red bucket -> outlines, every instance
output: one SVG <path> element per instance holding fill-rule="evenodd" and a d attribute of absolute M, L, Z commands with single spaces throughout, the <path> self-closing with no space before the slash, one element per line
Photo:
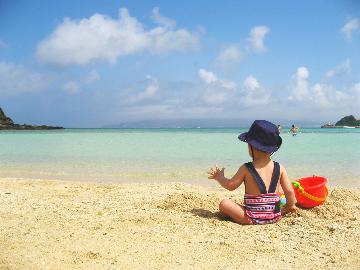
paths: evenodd
<path fill-rule="evenodd" d="M 292 183 L 297 201 L 298 205 L 304 208 L 310 208 L 321 205 L 324 203 L 328 194 L 328 191 L 326 186 L 327 180 L 326 178 L 318 176 L 308 177 L 302 178 Z"/>

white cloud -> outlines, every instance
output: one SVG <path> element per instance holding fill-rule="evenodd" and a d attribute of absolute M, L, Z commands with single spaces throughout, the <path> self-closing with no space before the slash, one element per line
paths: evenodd
<path fill-rule="evenodd" d="M 332 85 L 325 83 L 316 83 L 310 87 L 308 80 L 310 73 L 306 67 L 298 67 L 297 72 L 293 75 L 293 79 L 292 86 L 293 84 L 292 96 L 289 97 L 289 100 L 296 102 L 304 108 L 317 108 L 321 109 L 328 108 L 332 108 L 349 107 L 353 105 L 353 99 L 348 87 L 346 91 L 341 91 L 337 89 Z M 342 73 L 344 68 L 335 68 L 333 73 L 331 73 L 331 77 L 337 75 L 340 69 Z M 337 67 L 348 66 L 347 61 L 343 64 Z"/>
<path fill-rule="evenodd" d="M 100 76 L 98 72 L 94 69 L 90 71 L 84 79 L 84 81 L 86 84 L 90 84 L 95 81 L 100 80 Z"/>
<path fill-rule="evenodd" d="M 226 89 L 229 90 L 236 90 L 237 86 L 237 84 L 235 82 L 226 80 L 220 80 L 220 85 L 221 87 Z"/>
<path fill-rule="evenodd" d="M 158 93 L 160 87 L 157 79 L 147 74 L 146 79 L 148 82 L 148 84 L 143 91 L 129 98 L 128 101 L 130 103 L 135 103 L 154 96 Z"/>
<path fill-rule="evenodd" d="M 126 115 L 131 118 L 138 118 L 142 119 L 155 118 L 158 116 L 163 115 L 167 115 L 172 112 L 172 106 L 170 106 L 166 104 L 152 104 L 148 105 L 143 105 L 139 106 L 137 105 L 129 107 L 126 107 L 124 111 L 123 107 L 120 111 L 119 116 L 123 118 L 125 114 Z"/>
<path fill-rule="evenodd" d="M 198 49 L 200 43 L 198 34 L 189 31 L 185 29 L 171 29 L 174 25 L 171 20 L 160 16 L 158 9 L 154 9 L 152 18 L 161 25 L 147 31 L 145 30 L 143 24 L 134 17 L 131 16 L 126 8 L 122 8 L 119 12 L 119 17 L 116 19 L 100 14 L 95 14 L 90 17 L 79 20 L 72 20 L 67 18 L 52 32 L 50 36 L 40 42 L 37 47 L 36 56 L 40 62 L 63 66 L 74 64 L 81 65 L 85 65 L 94 61 L 106 61 L 114 64 L 120 56 L 128 55 L 147 51 L 154 53 L 179 52 L 186 52 Z"/>
<path fill-rule="evenodd" d="M 187 119 L 202 117 L 208 117 L 210 113 L 212 115 L 222 111 L 222 108 L 214 106 L 202 105 L 198 105 L 182 104 L 178 106 L 171 105 L 167 104 L 143 104 L 140 106 L 136 105 L 129 107 L 122 108 L 115 114 L 117 114 L 115 118 L 119 119 L 123 119 L 125 114 L 127 120 L 132 119 L 132 120 L 157 119 L 165 118 L 174 119 L 189 118 Z"/>
<path fill-rule="evenodd" d="M 213 72 L 205 70 L 206 69 L 200 69 L 198 73 L 199 76 L 201 80 L 205 83 L 209 85 L 212 84 L 217 87 L 223 88 L 229 90 L 235 90 L 237 86 L 235 82 L 232 81 L 219 79 Z"/>
<path fill-rule="evenodd" d="M 267 33 L 269 33 L 270 29 L 269 27 L 265 26 L 256 26 L 251 29 L 248 40 L 253 51 L 260 53 L 267 51 L 267 49 L 264 44 L 264 40 Z"/>
<path fill-rule="evenodd" d="M 346 59 L 345 61 L 337 66 L 333 69 L 328 71 L 325 73 L 325 77 L 326 79 L 330 79 L 337 76 L 347 73 L 350 73 L 351 69 L 351 63 L 350 59 Z"/>
<path fill-rule="evenodd" d="M 209 114 L 213 115 L 214 113 L 218 113 L 223 111 L 223 108 L 214 106 L 212 107 L 205 105 L 204 106 L 200 105 L 201 106 L 188 106 L 180 107 L 178 112 L 177 110 L 173 111 L 173 115 L 177 117 L 178 117 L 179 113 L 184 116 L 190 118 L 195 118 L 201 115 L 206 116 L 210 115 Z"/>
<path fill-rule="evenodd" d="M 197 35 L 188 31 L 189 30 L 181 29 L 174 31 L 170 31 L 165 28 L 161 27 L 157 27 L 149 32 L 148 35 L 150 38 L 151 43 L 147 48 L 150 52 L 157 53 L 161 53 L 172 52 L 170 51 L 185 53 L 191 51 L 197 50 L 199 47 L 199 39 Z"/>
<path fill-rule="evenodd" d="M 349 96 L 349 95 L 341 91 L 335 91 L 335 98 L 336 102 L 341 102 L 348 101 L 350 97 Z"/>
<path fill-rule="evenodd" d="M 291 102 L 286 99 L 289 88 L 285 87 L 271 91 L 255 74 L 246 76 L 240 81 L 236 81 L 234 91 L 230 91 L 223 87 L 220 82 L 224 81 L 221 75 L 206 69 L 198 69 L 198 81 L 163 81 L 157 79 L 160 86 L 157 91 L 156 83 L 152 88 L 152 80 L 148 77 L 141 88 L 134 92 L 132 103 L 122 92 L 115 96 L 103 96 L 106 100 L 103 104 L 112 104 L 111 108 L 122 111 L 118 114 L 118 119 L 136 119 L 141 120 L 145 119 L 166 118 L 172 119 L 183 118 L 208 118 L 214 116 L 229 118 L 242 117 L 246 119 L 264 117 L 275 119 L 304 120 L 319 121 L 336 120 L 339 114 L 359 113 L 360 95 L 360 83 L 354 86 L 354 84 L 349 85 L 335 86 L 322 80 L 311 83 L 310 77 L 311 71 L 306 67 L 300 67 L 294 71 L 294 75 L 290 78 L 294 88 L 305 87 L 308 93 L 302 99 Z"/>
<path fill-rule="evenodd" d="M 219 104 L 223 103 L 233 94 L 237 87 L 236 83 L 232 81 L 219 79 L 216 74 L 210 71 L 204 69 L 200 69 L 198 73 L 200 78 L 207 86 L 203 97 L 205 102 L 209 104 Z"/>
<path fill-rule="evenodd" d="M 169 18 L 163 17 L 165 16 L 160 15 L 159 9 L 160 8 L 156 7 L 154 9 L 153 7 L 151 19 L 156 23 L 160 25 L 162 25 L 167 28 L 171 29 L 175 28 L 177 22 Z"/>
<path fill-rule="evenodd" d="M 315 104 L 316 104 L 320 107 L 329 107 L 331 104 L 329 98 L 329 93 L 333 91 L 332 87 L 329 86 L 325 84 L 320 83 L 316 83 L 312 88 L 312 89 L 314 96 L 313 100 Z"/>
<path fill-rule="evenodd" d="M 7 42 L 6 44 L 3 40 L 0 39 L 0 49 L 5 48 L 7 48 L 8 44 L 7 46 Z"/>
<path fill-rule="evenodd" d="M 360 104 L 360 82 L 356 84 L 352 87 L 354 88 L 352 89 L 355 95 L 355 99 L 357 102 L 359 106 Z"/>
<path fill-rule="evenodd" d="M 349 20 L 348 21 L 342 28 L 341 31 L 345 36 L 345 37 L 347 40 L 351 40 L 352 38 L 353 33 L 359 29 L 359 20 L 356 18 Z"/>
<path fill-rule="evenodd" d="M 244 54 L 243 53 L 238 45 L 229 45 L 225 47 L 224 47 L 219 54 L 215 60 L 217 64 L 221 66 L 225 66 L 233 64 L 237 64 L 241 62 L 242 59 Z"/>
<path fill-rule="evenodd" d="M 253 76 L 251 75 L 247 77 L 246 78 L 244 81 L 243 86 L 247 89 L 251 90 L 255 90 L 255 89 L 259 88 L 260 85 L 256 78 Z"/>
<path fill-rule="evenodd" d="M 250 75 L 245 78 L 245 79 L 243 83 L 243 87 L 240 94 L 241 94 L 239 98 L 239 103 L 245 106 L 245 107 L 249 107 L 259 105 L 264 105 L 269 103 L 270 101 L 271 93 L 267 89 L 262 86 L 261 85 L 255 77 L 251 75 Z"/>
<path fill-rule="evenodd" d="M 270 28 L 266 26 L 256 26 L 251 29 L 247 41 L 248 45 L 243 46 L 239 43 L 228 44 L 222 48 L 217 56 L 214 61 L 215 65 L 221 68 L 228 68 L 234 66 L 238 64 L 247 56 L 253 53 L 263 53 L 267 51 L 264 42 L 265 36 L 270 32 Z"/>
<path fill-rule="evenodd" d="M 338 90 L 333 86 L 328 84 L 320 83 L 316 83 L 311 89 L 311 93 L 312 97 L 310 103 L 314 105 L 319 108 L 331 108 L 348 107 L 352 107 L 354 98 L 352 98 L 350 93 L 348 90 L 347 92 Z M 355 97 L 356 100 L 356 94 Z"/>
<path fill-rule="evenodd" d="M 68 81 L 70 82 L 65 83 L 62 87 L 63 90 L 69 94 L 76 94 L 80 92 L 81 90 L 81 89 L 78 83 L 77 83 L 73 81 Z"/>
<path fill-rule="evenodd" d="M 289 100 L 292 100 L 301 101 L 310 97 L 309 92 L 308 80 L 309 76 L 309 72 L 307 68 L 305 67 L 299 67 L 296 72 L 293 76 L 293 87 L 292 96 L 289 97 Z"/>
<path fill-rule="evenodd" d="M 17 65 L 13 63 L 0 62 L 0 96 L 16 95 L 29 92 L 41 91 L 47 88 L 49 84 L 49 79 L 42 75 L 38 73 L 30 71 L 21 65 Z"/>
<path fill-rule="evenodd" d="M 200 69 L 198 73 L 201 80 L 207 84 L 209 84 L 217 82 L 218 80 L 217 76 L 212 72 L 208 71 L 204 69 Z"/>
<path fill-rule="evenodd" d="M 206 103 L 211 104 L 220 104 L 224 103 L 226 98 L 226 94 L 223 92 L 219 92 L 217 93 L 207 93 L 204 95 L 204 99 Z"/>

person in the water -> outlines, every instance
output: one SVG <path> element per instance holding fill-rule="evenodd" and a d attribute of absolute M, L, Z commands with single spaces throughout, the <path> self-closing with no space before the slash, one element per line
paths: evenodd
<path fill-rule="evenodd" d="M 299 130 L 299 127 L 298 127 L 293 124 L 290 130 L 290 131 L 294 137 L 295 136 L 296 136 Z"/>

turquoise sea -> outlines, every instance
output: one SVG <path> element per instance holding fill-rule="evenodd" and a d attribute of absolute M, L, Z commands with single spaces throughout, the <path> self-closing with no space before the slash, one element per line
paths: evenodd
<path fill-rule="evenodd" d="M 214 164 L 225 167 L 226 176 L 231 177 L 241 164 L 249 160 L 247 145 L 237 139 L 238 134 L 248 129 L 199 129 L 72 129 L 45 131 L 0 131 L 0 178 L 58 179 L 87 181 L 110 182 L 170 182 L 179 181 L 198 184 L 209 184 L 205 173 L 209 167 Z M 280 150 L 274 154 L 273 158 L 283 164 L 292 180 L 301 177 L 313 175 L 325 176 L 328 180 L 330 185 L 337 185 L 355 187 L 360 187 L 360 129 L 335 129 L 303 128 L 297 136 L 282 132 L 283 144 Z"/>

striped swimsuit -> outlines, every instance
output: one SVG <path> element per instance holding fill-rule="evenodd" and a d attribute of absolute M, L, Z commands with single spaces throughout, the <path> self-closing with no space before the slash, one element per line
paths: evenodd
<path fill-rule="evenodd" d="M 266 187 L 262 179 L 254 167 L 251 161 L 245 164 L 247 168 L 255 180 L 261 192 L 261 195 L 252 195 L 246 194 L 244 195 L 245 211 L 249 221 L 252 224 L 266 224 L 273 223 L 281 219 L 280 203 L 280 199 L 277 193 L 275 193 L 279 179 L 280 173 L 280 165 L 276 162 L 274 162 L 274 169 L 271 181 L 268 192 L 266 191 Z"/>

